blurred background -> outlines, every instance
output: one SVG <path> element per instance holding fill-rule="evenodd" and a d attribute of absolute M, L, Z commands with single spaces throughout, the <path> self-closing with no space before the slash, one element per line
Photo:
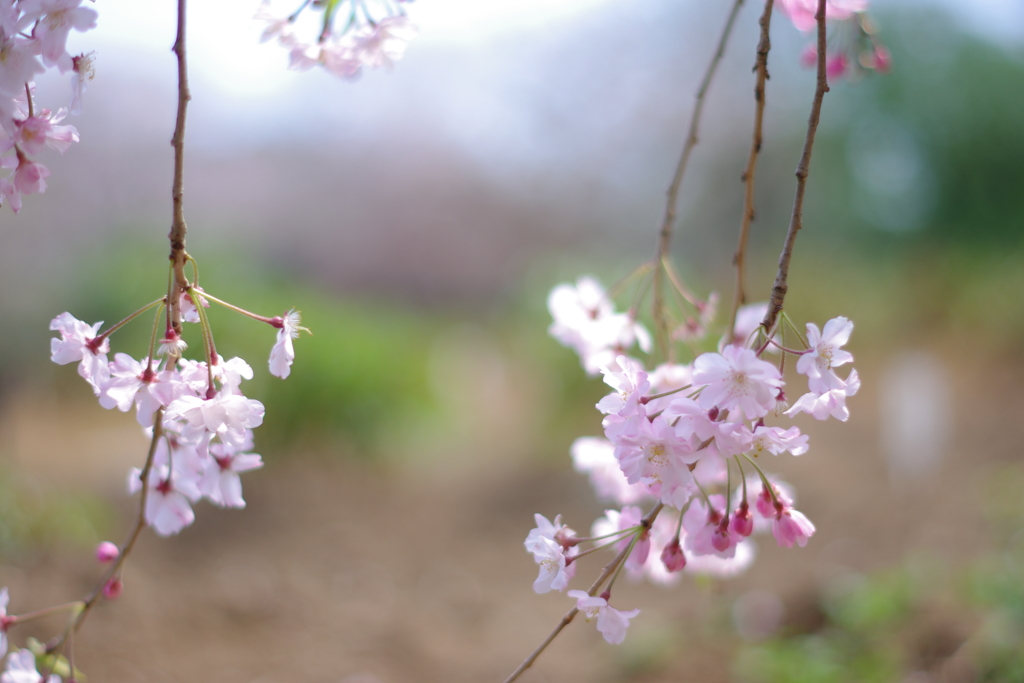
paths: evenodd
<path fill-rule="evenodd" d="M 584 531 L 603 508 L 567 458 L 574 437 L 599 433 L 600 381 L 585 378 L 574 355 L 546 336 L 545 296 L 553 285 L 592 273 L 610 284 L 649 257 L 696 88 L 730 3 L 422 0 L 408 8 L 421 33 L 397 67 L 345 83 L 321 72 L 288 72 L 282 47 L 260 43 L 255 1 L 224 0 L 191 8 L 191 87 L 185 179 L 188 244 L 211 294 L 270 316 L 296 306 L 314 335 L 300 338 L 292 376 L 284 383 L 265 372 L 274 331 L 218 308 L 210 309 L 221 354 L 246 358 L 257 372 L 247 392 L 268 408 L 256 445 L 268 465 L 243 477 L 248 507 L 243 513 L 199 505 L 196 523 L 171 540 L 144 535 L 125 573 L 125 596 L 96 610 L 75 642 L 78 665 L 95 680 L 377 683 L 502 680 L 570 607 L 565 597 L 532 593 L 535 566 L 521 545 L 536 511 Z M 877 1 L 873 13 L 893 57 L 893 72 L 835 83 L 826 99 L 786 307 L 793 319 L 819 322 L 844 314 L 857 324 L 850 346 L 863 382 L 847 424 L 800 423 L 811 436 L 811 453 L 770 463 L 800 492 L 800 507 L 819 527 L 806 549 L 784 550 L 764 541 L 754 568 L 733 581 L 687 579 L 670 590 L 641 585 L 616 589 L 620 606 L 642 608 L 624 646 L 610 647 L 585 623 L 567 629 L 523 681 L 895 681 L 1024 680 L 1024 516 L 1022 443 L 1024 299 L 1024 6 L 1011 0 L 970 3 Z M 53 171 L 46 194 L 27 198 L 21 214 L 0 213 L 0 312 L 10 321 L 0 339 L 0 584 L 10 587 L 12 614 L 84 595 L 100 573 L 90 552 L 98 539 L 122 539 L 135 507 L 124 491 L 125 472 L 145 459 L 145 442 L 131 415 L 103 411 L 73 369 L 48 363 L 48 321 L 65 309 L 86 322 L 117 320 L 165 290 L 175 88 L 172 4 L 102 0 L 97 30 L 72 36 L 71 52 L 97 50 L 98 72 L 75 124 L 83 140 L 64 156 L 41 159 Z M 692 289 L 732 298 L 732 257 L 742 206 L 740 175 L 749 145 L 757 3 L 748 2 L 710 94 L 701 138 L 686 178 L 673 254 Z M 798 62 L 807 39 L 777 13 L 750 257 L 750 299 L 766 298 L 792 203 L 793 180 L 814 79 Z M 113 350 L 143 356 L 149 327 L 144 322 L 114 337 Z M 40 83 L 41 102 L 66 102 L 66 81 Z M 48 638 L 61 624 L 43 622 L 13 633 Z"/>

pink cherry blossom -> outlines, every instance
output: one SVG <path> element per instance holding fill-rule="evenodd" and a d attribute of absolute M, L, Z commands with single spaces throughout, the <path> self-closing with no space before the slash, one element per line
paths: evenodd
<path fill-rule="evenodd" d="M 309 331 L 300 326 L 301 320 L 299 312 L 293 309 L 281 317 L 275 318 L 273 324 L 279 328 L 277 340 L 271 351 L 269 365 L 271 374 L 283 379 L 288 377 L 295 355 L 292 340 L 298 338 L 300 331 Z"/>
<path fill-rule="evenodd" d="M 807 330 L 809 349 L 799 357 L 796 366 L 798 372 L 807 376 L 810 391 L 820 394 L 844 386 L 844 382 L 837 377 L 833 369 L 854 360 L 852 354 L 840 348 L 848 342 L 853 329 L 853 323 L 844 317 L 839 317 L 828 321 L 821 333 L 814 323 L 807 323 Z"/>
<path fill-rule="evenodd" d="M 808 538 L 814 534 L 816 528 L 801 512 L 787 507 L 782 510 L 777 511 L 773 519 L 772 532 L 780 547 L 791 547 L 795 543 L 802 547 L 806 546 Z"/>
<path fill-rule="evenodd" d="M 544 593 L 554 590 L 560 591 L 565 589 L 575 569 L 574 564 L 567 567 L 565 551 L 560 544 L 545 536 L 538 536 L 532 546 L 531 551 L 539 567 L 539 574 L 533 585 L 534 592 Z"/>
<path fill-rule="evenodd" d="M 0 675 L 0 683 L 45 683 L 61 683 L 60 677 L 56 674 L 52 674 L 45 680 L 36 669 L 36 659 L 34 653 L 27 649 L 13 651 L 8 657 L 5 671 Z"/>
<path fill-rule="evenodd" d="M 623 432 L 613 439 L 617 445 L 615 455 L 630 484 L 641 483 L 650 487 L 653 493 L 669 506 L 681 507 L 689 495 L 692 479 L 688 465 L 700 456 L 693 454 L 693 445 L 688 436 L 680 436 L 670 421 L 661 415 L 650 420 L 645 417 L 634 417 L 627 420 Z"/>
<path fill-rule="evenodd" d="M 108 541 L 102 541 L 96 546 L 95 554 L 97 561 L 101 563 L 109 563 L 114 561 L 120 554 L 120 550 L 116 544 Z"/>
<path fill-rule="evenodd" d="M 79 141 L 78 133 L 74 126 L 64 125 L 55 125 L 65 118 L 67 111 L 62 109 L 55 114 L 46 109 L 37 114 L 16 123 L 16 134 L 5 143 L 8 149 L 16 144 L 25 155 L 34 155 L 42 152 L 45 147 L 49 147 L 63 153 L 69 148 L 71 144 Z M 0 151 L 3 151 L 4 144 L 0 144 Z"/>
<path fill-rule="evenodd" d="M 780 0 L 780 6 L 783 12 L 788 15 L 798 30 L 809 31 L 815 27 L 815 15 L 818 4 L 817 0 Z M 854 13 L 866 11 L 868 4 L 868 0 L 826 0 L 826 19 L 830 21 L 849 19 Z"/>
<path fill-rule="evenodd" d="M 241 453 L 231 444 L 213 443 L 208 446 L 209 457 L 202 477 L 198 482 L 199 489 L 204 496 L 213 503 L 221 507 L 244 508 L 245 502 L 242 496 L 240 473 L 259 468 L 264 465 L 259 454 Z"/>
<path fill-rule="evenodd" d="M 624 641 L 626 633 L 630 620 L 638 615 L 640 610 L 621 611 L 610 607 L 605 597 L 592 596 L 582 590 L 571 590 L 566 595 L 577 600 L 577 607 L 588 622 L 597 617 L 597 628 L 607 642 L 611 644 L 618 644 Z"/>
<path fill-rule="evenodd" d="M 615 313 L 613 305 L 601 285 L 593 278 L 581 277 L 575 286 L 567 284 L 558 285 L 550 292 L 547 303 L 549 311 L 554 321 L 547 331 L 561 343 L 577 352 L 587 373 L 593 375 L 603 366 L 612 363 L 615 357 L 636 344 L 645 350 L 649 350 L 651 340 L 648 332 L 628 314 Z"/>
<path fill-rule="evenodd" d="M 50 324 L 50 330 L 60 331 L 61 339 L 51 339 L 51 361 L 63 365 L 76 361 L 80 361 L 78 373 L 93 386 L 94 392 L 98 395 L 109 374 L 107 355 L 109 343 L 106 338 L 100 344 L 93 343 L 103 322 L 98 322 L 90 326 L 65 312 L 53 319 Z"/>
<path fill-rule="evenodd" d="M 601 368 L 605 383 L 617 391 L 608 395 L 597 404 L 597 409 L 604 413 L 612 413 L 627 417 L 640 410 L 640 401 L 650 389 L 650 384 L 642 364 L 623 355 L 618 355 L 614 362 Z"/>
<path fill-rule="evenodd" d="M 191 503 L 199 500 L 202 496 L 193 480 L 183 475 L 177 467 L 173 469 L 166 465 L 153 466 L 150 471 L 144 519 L 161 536 L 174 535 L 193 523 L 195 518 Z M 128 480 L 129 493 L 135 493 L 141 490 L 141 470 L 132 467 Z"/>
<path fill-rule="evenodd" d="M 82 107 L 82 98 L 89 83 L 94 79 L 96 71 L 95 66 L 95 52 L 81 54 L 72 58 L 72 75 L 71 82 L 72 96 L 70 104 L 70 114 L 75 115 L 80 115 Z"/>
<path fill-rule="evenodd" d="M 800 432 L 799 428 L 795 426 L 785 430 L 779 427 L 767 427 L 759 424 L 754 431 L 754 437 L 750 447 L 752 456 L 756 457 L 766 452 L 777 455 L 788 450 L 794 456 L 800 456 L 808 450 L 808 437 Z"/>
<path fill-rule="evenodd" d="M 82 0 L 29 0 L 26 4 L 25 17 L 41 17 L 34 34 L 40 45 L 43 62 L 48 66 L 55 66 L 64 54 L 68 36 L 71 30 L 84 31 L 95 27 L 98 14 L 92 8 L 80 7 Z"/>
<path fill-rule="evenodd" d="M 758 329 L 768 310 L 768 302 L 760 302 L 742 306 L 737 310 L 734 330 L 731 340 L 727 337 L 723 337 L 718 344 L 720 352 L 727 345 L 744 347 Z"/>
<path fill-rule="evenodd" d="M 781 375 L 775 366 L 758 358 L 752 350 L 728 345 L 721 354 L 705 352 L 695 360 L 693 378 L 695 384 L 705 385 L 698 399 L 699 406 L 706 410 L 715 407 L 721 410 L 740 409 L 749 420 L 764 416 L 774 408 L 777 394 L 782 385 Z"/>
<path fill-rule="evenodd" d="M 219 434 L 230 431 L 238 432 L 259 426 L 262 422 L 264 414 L 264 407 L 262 403 L 237 394 L 225 394 L 221 393 L 210 399 L 203 399 L 196 396 L 186 395 L 176 399 L 166 408 L 165 415 L 170 418 L 179 417 L 187 421 L 190 427 Z"/>
<path fill-rule="evenodd" d="M 630 484 L 614 456 L 615 444 L 605 439 L 594 437 L 580 437 L 574 441 L 570 449 L 575 469 L 580 472 L 587 472 L 591 484 L 600 498 L 614 501 L 622 505 L 633 503 L 651 495 L 649 488 L 640 483 Z"/>
<path fill-rule="evenodd" d="M 818 420 L 824 420 L 831 416 L 841 421 L 846 421 L 849 417 L 849 412 L 846 406 L 846 398 L 856 394 L 860 387 L 860 380 L 855 368 L 843 383 L 842 387 L 833 389 L 822 394 L 808 393 L 801 396 L 785 413 L 788 417 L 803 412 L 810 414 Z"/>
<path fill-rule="evenodd" d="M 604 537 L 622 531 L 638 527 L 643 517 L 643 511 L 637 506 L 624 506 L 621 511 L 615 510 L 605 510 L 605 516 L 597 519 L 592 526 L 591 535 L 595 537 Z M 649 531 L 643 531 L 626 560 L 626 567 L 632 575 L 639 576 L 642 572 L 650 552 L 651 542 Z M 616 552 L 621 552 L 629 546 L 635 534 L 631 533 L 620 538 L 614 545 Z"/>
<path fill-rule="evenodd" d="M 13 184 L 16 191 L 24 195 L 41 193 L 45 192 L 46 186 L 45 179 L 50 176 L 50 172 L 46 166 L 35 162 L 24 155 L 18 154 L 18 164 L 13 177 Z"/>
<path fill-rule="evenodd" d="M 352 37 L 353 49 L 356 59 L 364 65 L 373 68 L 383 66 L 390 67 L 402 57 L 409 43 L 419 32 L 404 14 L 381 19 L 375 26 L 367 26 L 355 33 Z"/>
<path fill-rule="evenodd" d="M 537 526 L 529 532 L 524 544 L 528 552 L 535 552 L 536 548 L 543 546 L 541 539 L 550 539 L 565 549 L 575 546 L 575 542 L 571 540 L 575 537 L 575 532 L 561 522 L 561 515 L 557 515 L 552 523 L 544 515 L 534 514 L 535 522 Z"/>

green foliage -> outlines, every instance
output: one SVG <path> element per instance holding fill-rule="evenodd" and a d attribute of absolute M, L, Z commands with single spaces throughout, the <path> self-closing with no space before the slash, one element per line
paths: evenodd
<path fill-rule="evenodd" d="M 53 491 L 45 493 L 36 490 L 22 477 L 12 473 L 8 467 L 0 467 L 0 556 L 13 556 L 27 551 L 40 545 L 50 545 L 58 542 L 75 544 L 85 547 L 95 544 L 104 532 L 112 527 L 113 512 L 99 497 L 76 493 L 71 495 Z"/>

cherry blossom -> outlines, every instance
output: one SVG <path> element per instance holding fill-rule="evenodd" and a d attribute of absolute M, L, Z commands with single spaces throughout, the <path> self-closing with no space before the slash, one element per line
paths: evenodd
<path fill-rule="evenodd" d="M 0 676 L 0 683 L 61 683 L 61 678 L 56 674 L 52 674 L 45 680 L 36 668 L 36 658 L 33 652 L 27 649 L 13 651 L 8 657 L 6 668 Z"/>
<path fill-rule="evenodd" d="M 566 566 L 566 557 L 563 547 L 555 541 L 545 536 L 538 536 L 528 550 L 533 553 L 535 562 L 539 565 L 539 574 L 533 585 L 534 592 L 544 593 L 554 590 L 560 591 L 565 589 L 575 570 L 573 565 Z"/>
<path fill-rule="evenodd" d="M 51 339 L 51 361 L 63 365 L 80 360 L 78 372 L 93 388 L 98 396 L 109 373 L 107 357 L 109 346 L 108 340 L 104 339 L 98 344 L 94 342 L 103 321 L 90 326 L 65 312 L 53 319 L 49 329 L 61 332 L 61 339 Z"/>
<path fill-rule="evenodd" d="M 854 360 L 852 354 L 840 348 L 848 342 L 853 329 L 853 323 L 844 317 L 838 317 L 827 322 L 822 332 L 814 323 L 807 323 L 807 330 L 809 350 L 799 357 L 796 367 L 798 372 L 807 376 L 810 391 L 821 394 L 844 386 L 844 382 L 836 375 L 833 369 Z"/>
<path fill-rule="evenodd" d="M 626 633 L 630 620 L 638 615 L 640 610 L 621 611 L 611 607 L 605 597 L 592 596 L 581 590 L 568 591 L 567 595 L 577 600 L 577 607 L 584 616 L 588 622 L 597 617 L 597 628 L 607 642 L 611 644 L 618 644 L 624 641 Z"/>
<path fill-rule="evenodd" d="M 808 451 L 808 437 L 800 432 L 799 428 L 795 426 L 785 430 L 779 427 L 767 427 L 759 424 L 754 430 L 754 436 L 751 446 L 751 454 L 755 457 L 767 452 L 777 455 L 788 450 L 793 456 L 800 456 Z"/>
<path fill-rule="evenodd" d="M 795 541 L 801 547 L 806 546 L 808 538 L 814 534 L 816 528 L 800 511 L 784 506 L 779 506 L 783 509 L 778 509 L 773 519 L 772 532 L 780 547 L 792 547 Z"/>
<path fill-rule="evenodd" d="M 815 15 L 818 4 L 817 0 L 780 0 L 780 6 L 783 12 L 788 15 L 798 30 L 809 31 L 815 27 Z M 868 0 L 826 0 L 826 19 L 831 21 L 848 19 L 856 13 L 866 11 L 868 4 Z"/>
<path fill-rule="evenodd" d="M 622 531 L 639 527 L 644 513 L 638 506 L 624 506 L 621 511 L 615 510 L 606 510 L 604 517 L 596 519 L 590 533 L 595 537 L 604 537 Z M 635 577 L 642 572 L 651 550 L 651 540 L 649 531 L 643 531 L 626 560 L 626 567 Z M 614 547 L 617 553 L 625 550 L 632 542 L 634 534 L 630 533 L 624 536 L 614 543 Z"/>
<path fill-rule="evenodd" d="M 549 333 L 564 345 L 575 350 L 588 374 L 597 374 L 601 367 L 612 363 L 617 356 L 637 343 L 644 350 L 649 350 L 651 341 L 649 333 L 628 314 L 616 313 L 611 301 L 597 280 L 588 277 L 578 279 L 576 286 L 565 284 L 555 287 L 549 295 L 547 305 L 554 321 L 549 328 Z"/>
<path fill-rule="evenodd" d="M 279 329 L 276 343 L 273 347 L 270 355 L 269 366 L 271 374 L 283 379 L 288 377 L 290 373 L 290 368 L 294 360 L 295 354 L 292 340 L 298 338 L 300 331 L 309 331 L 305 328 L 300 326 L 301 320 L 299 312 L 293 309 L 281 317 L 273 319 L 272 324 Z"/>
<path fill-rule="evenodd" d="M 640 483 L 630 484 L 615 457 L 615 445 L 606 439 L 594 437 L 580 437 L 574 441 L 570 449 L 575 469 L 578 471 L 588 473 L 591 484 L 599 497 L 610 500 L 623 505 L 633 503 L 651 495 L 650 488 Z"/>
<path fill-rule="evenodd" d="M 568 548 L 574 545 L 571 540 L 575 535 L 574 531 L 561 523 L 561 515 L 557 515 L 552 523 L 545 516 L 538 514 L 533 515 L 537 526 L 529 532 L 524 544 L 528 552 L 534 552 L 537 547 L 542 546 L 541 539 L 548 539 L 555 542 L 563 548 Z"/>
<path fill-rule="evenodd" d="M 237 452 L 241 449 L 230 443 L 213 443 L 208 446 L 209 455 L 204 472 L 198 482 L 198 487 L 202 494 L 211 502 L 222 507 L 245 508 L 245 502 L 242 496 L 240 473 L 263 467 L 262 458 L 257 454 Z"/>
<path fill-rule="evenodd" d="M 30 8 L 25 11 L 26 19 L 33 21 L 41 17 L 34 34 L 39 43 L 43 62 L 48 66 L 56 66 L 65 54 L 66 41 L 71 30 L 84 31 L 95 27 L 98 14 L 92 8 L 80 7 L 82 0 L 31 0 L 24 4 Z M 62 74 L 67 69 L 61 69 Z"/>
<path fill-rule="evenodd" d="M 705 385 L 698 399 L 699 406 L 706 410 L 716 406 L 721 410 L 740 409 L 748 419 L 764 416 L 774 408 L 778 392 L 782 385 L 781 375 L 776 367 L 770 363 L 758 359 L 752 350 L 728 345 L 721 354 L 713 353 L 702 354 L 695 360 L 693 378 L 695 384 Z"/>
<path fill-rule="evenodd" d="M 146 523 L 162 536 L 174 535 L 194 522 L 195 516 L 190 504 L 198 501 L 202 496 L 194 480 L 182 474 L 181 470 L 165 465 L 151 467 L 147 485 L 148 490 L 144 515 Z M 132 467 L 128 480 L 128 490 L 131 495 L 142 489 L 141 470 Z"/>
<path fill-rule="evenodd" d="M 601 368 L 605 383 L 618 391 L 610 394 L 601 400 L 597 405 L 598 410 L 604 413 L 613 413 L 626 417 L 636 412 L 639 408 L 641 400 L 651 387 L 642 364 L 625 356 L 619 355 L 614 362 Z"/>
<path fill-rule="evenodd" d="M 824 420 L 831 416 L 841 421 L 846 421 L 849 417 L 849 411 L 846 406 L 846 398 L 857 393 L 860 387 L 860 381 L 856 370 L 851 370 L 850 374 L 841 387 L 833 389 L 822 394 L 812 392 L 802 395 L 786 412 L 787 417 L 803 412 L 810 414 L 819 420 Z"/>
<path fill-rule="evenodd" d="M 95 65 L 95 52 L 81 54 L 72 58 L 72 73 L 71 85 L 72 95 L 69 110 L 72 115 L 80 115 L 82 107 L 82 98 L 88 85 L 95 77 L 96 72 Z"/>

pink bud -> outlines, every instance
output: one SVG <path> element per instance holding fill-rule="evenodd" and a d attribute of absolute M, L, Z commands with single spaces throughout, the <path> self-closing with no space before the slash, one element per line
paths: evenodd
<path fill-rule="evenodd" d="M 755 508 L 756 506 L 757 512 L 764 518 L 769 519 L 775 516 L 774 502 L 768 488 L 763 488 L 756 501 Z"/>
<path fill-rule="evenodd" d="M 748 537 L 752 534 L 754 525 L 752 516 L 749 511 L 747 504 L 744 502 L 734 514 L 730 526 L 730 530 L 739 535 L 744 537 Z"/>
<path fill-rule="evenodd" d="M 110 600 L 114 600 L 120 596 L 123 590 L 123 582 L 118 578 L 112 578 L 104 585 L 103 592 L 104 597 Z"/>
<path fill-rule="evenodd" d="M 888 73 L 891 68 L 891 54 L 884 46 L 878 45 L 874 48 L 873 61 L 874 69 L 881 73 Z"/>
<path fill-rule="evenodd" d="M 827 59 L 826 66 L 826 72 L 827 76 L 831 81 L 842 77 L 847 69 L 847 57 L 842 53 L 838 53 Z"/>
<path fill-rule="evenodd" d="M 686 559 L 680 544 L 679 538 L 675 537 L 664 549 L 661 554 L 661 560 L 667 571 L 672 572 L 681 571 L 686 565 Z"/>
<path fill-rule="evenodd" d="M 119 555 L 119 549 L 114 543 L 107 541 L 102 541 L 96 548 L 95 555 L 98 562 L 107 563 L 114 561 Z"/>
<path fill-rule="evenodd" d="M 712 535 L 711 542 L 712 546 L 719 552 L 724 552 L 732 546 L 732 542 L 730 538 L 728 528 L 724 525 L 719 525 L 714 531 Z"/>
<path fill-rule="evenodd" d="M 801 65 L 807 68 L 811 68 L 815 66 L 817 59 L 817 51 L 815 43 L 811 43 L 804 49 L 800 56 L 800 61 Z"/>

